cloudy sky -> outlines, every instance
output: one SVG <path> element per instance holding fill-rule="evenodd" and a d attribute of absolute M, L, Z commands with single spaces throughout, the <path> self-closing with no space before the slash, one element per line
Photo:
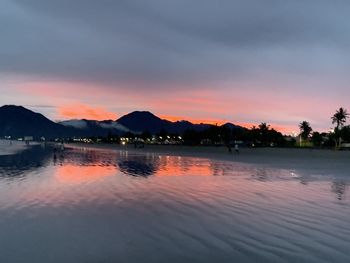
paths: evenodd
<path fill-rule="evenodd" d="M 350 2 L 346 0 L 156 0 L 137 1 L 133 0 L 52 0 L 1 0 L 0 5 L 0 104 L 18 104 L 42 113 L 54 120 L 78 118 L 113 119 L 134 110 L 148 110 L 168 119 L 187 119 L 198 122 L 231 122 L 248 125 L 268 122 L 282 131 L 297 131 L 298 122 L 308 120 L 315 129 L 328 130 L 331 126 L 330 117 L 340 105 L 350 110 Z"/>

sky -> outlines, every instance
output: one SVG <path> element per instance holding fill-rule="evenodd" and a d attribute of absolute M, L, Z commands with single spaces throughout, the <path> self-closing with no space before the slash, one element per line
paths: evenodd
<path fill-rule="evenodd" d="M 115 119 L 134 110 L 148 110 L 161 117 L 173 120 L 185 119 L 195 122 L 223 123 L 231 122 L 249 127 L 264 121 L 283 132 L 298 131 L 298 124 L 304 120 L 309 121 L 314 130 L 328 131 L 332 125 L 329 117 L 340 107 L 350 108 L 350 48 L 350 2 L 346 0 L 185 0 L 102 0 L 62 0 L 58 1 L 36 0 L 1 0 L 0 5 L 0 105 L 9 104 L 22 105 L 43 114 L 53 120 L 78 119 Z"/>

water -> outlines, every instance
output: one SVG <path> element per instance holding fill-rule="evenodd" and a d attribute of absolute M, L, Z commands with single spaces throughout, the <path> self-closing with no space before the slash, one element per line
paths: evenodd
<path fill-rule="evenodd" d="M 35 148 L 14 156 L 0 156 L 0 262 L 8 263 L 35 262 L 95 263 L 110 262 L 350 262 L 350 207 L 347 176 L 315 176 L 311 174 L 301 174 L 297 171 L 284 170 L 231 162 L 216 161 L 186 157 L 132 154 L 127 152 L 79 149 L 71 150 L 60 153 L 54 159 L 52 149 Z"/>

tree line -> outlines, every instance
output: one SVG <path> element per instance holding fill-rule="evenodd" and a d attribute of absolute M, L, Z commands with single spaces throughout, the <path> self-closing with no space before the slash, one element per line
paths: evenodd
<path fill-rule="evenodd" d="M 341 148 L 343 142 L 350 142 L 350 126 L 345 125 L 349 116 L 349 114 L 345 108 L 341 107 L 331 116 L 331 120 L 333 125 L 335 125 L 334 129 L 327 133 L 321 133 L 313 130 L 309 122 L 303 121 L 299 124 L 300 134 L 300 145 L 303 140 L 305 144 L 306 143 L 311 142 L 313 146 L 333 146 L 337 148 Z"/>
<path fill-rule="evenodd" d="M 331 121 L 335 126 L 331 132 L 315 132 L 308 121 L 303 121 L 299 123 L 300 132 L 298 136 L 287 136 L 276 130 L 264 122 L 255 127 L 247 128 L 238 126 L 222 125 L 223 126 L 213 125 L 208 128 L 203 130 L 187 129 L 182 134 L 174 133 L 170 133 L 163 129 L 156 134 L 145 131 L 139 134 L 128 132 L 121 136 L 113 135 L 110 131 L 106 137 L 96 137 L 90 138 L 92 142 L 117 143 L 121 143 L 122 138 L 128 138 L 128 143 L 132 143 L 140 140 L 146 143 L 163 144 L 204 145 L 224 145 L 229 147 L 239 143 L 249 147 L 293 147 L 297 146 L 310 147 L 333 147 L 340 148 L 343 142 L 350 142 L 350 125 L 346 127 L 346 122 L 349 116 L 347 110 L 341 107 L 331 117 Z"/>

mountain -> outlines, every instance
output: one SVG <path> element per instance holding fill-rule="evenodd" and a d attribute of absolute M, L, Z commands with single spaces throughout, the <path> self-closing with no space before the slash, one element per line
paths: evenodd
<path fill-rule="evenodd" d="M 21 106 L 7 105 L 0 107 L 0 137 L 9 136 L 16 138 L 27 136 L 32 136 L 36 139 L 43 137 L 47 139 L 75 137 L 88 136 L 106 136 L 110 133 L 115 135 L 122 135 L 127 132 L 139 133 L 147 131 L 153 134 L 159 133 L 163 130 L 169 133 L 175 133 L 182 134 L 185 130 L 190 129 L 202 131 L 214 126 L 209 124 L 196 124 L 186 121 L 179 121 L 173 122 L 162 119 L 147 111 L 136 111 L 128 114 L 115 121 L 111 120 L 102 121 L 90 120 L 85 119 L 64 121 L 57 123 L 50 120 L 41 114 L 36 113 Z M 231 129 L 241 128 L 242 127 L 229 123 L 223 125 Z"/>
<path fill-rule="evenodd" d="M 242 127 L 231 123 L 226 123 L 221 126 L 228 128 L 232 130 L 238 129 L 242 129 Z"/>
<path fill-rule="evenodd" d="M 191 129 L 197 131 L 203 131 L 214 125 L 208 124 L 194 124 L 188 121 L 183 120 L 181 121 L 172 122 L 172 129 L 171 127 L 172 132 L 178 133 L 181 134 L 186 130 Z"/>
<path fill-rule="evenodd" d="M 148 131 L 153 134 L 159 133 L 161 130 L 165 130 L 170 133 L 177 133 L 182 134 L 185 130 L 192 129 L 198 131 L 203 131 L 214 125 L 206 124 L 194 124 L 190 122 L 186 121 L 179 121 L 173 122 L 166 120 L 162 119 L 147 111 L 135 111 L 124 116 L 117 120 L 118 123 L 123 125 L 131 130 L 141 132 Z M 240 127 L 233 124 L 230 124 L 229 128 L 236 127 Z"/>
<path fill-rule="evenodd" d="M 75 129 L 65 127 L 50 120 L 45 117 L 41 114 L 31 111 L 21 106 L 6 105 L 1 107 L 0 108 L 0 137 L 11 136 L 15 138 L 27 136 L 32 136 L 36 139 L 43 137 L 50 139 L 58 137 L 67 137 L 71 136 L 75 133 Z"/>
<path fill-rule="evenodd" d="M 83 119 L 81 120 L 71 120 L 59 122 L 59 124 L 63 125 L 67 127 L 72 127 L 80 130 L 80 131 L 88 136 L 105 136 L 109 133 L 114 134 L 121 135 L 131 130 L 115 121 L 109 120 L 102 121 L 90 120 Z"/>
<path fill-rule="evenodd" d="M 160 118 L 151 113 L 147 111 L 135 111 L 133 112 L 123 116 L 117 120 L 117 122 L 134 131 L 139 132 L 148 131 L 153 134 L 160 132 L 162 129 L 166 129 L 169 133 L 172 123 L 169 121 L 160 119 Z"/>

